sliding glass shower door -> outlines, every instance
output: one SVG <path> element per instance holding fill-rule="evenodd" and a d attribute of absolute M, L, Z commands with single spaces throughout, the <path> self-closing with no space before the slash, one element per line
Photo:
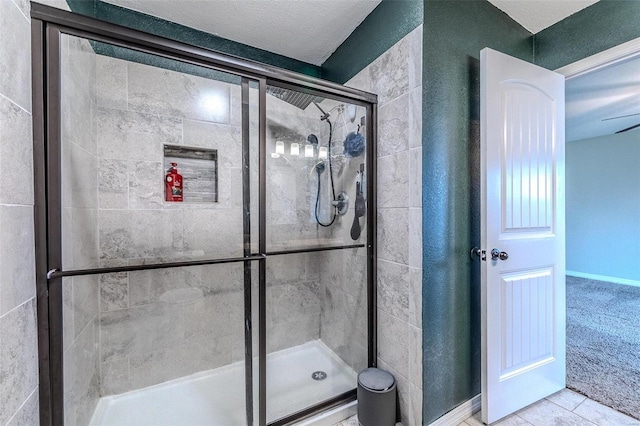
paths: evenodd
<path fill-rule="evenodd" d="M 375 99 L 370 95 L 109 24 L 34 4 L 33 30 L 35 91 L 34 114 L 37 273 L 39 302 L 41 417 L 46 424 L 87 425 L 286 425 L 324 409 L 355 400 L 356 372 L 375 364 Z"/>
<path fill-rule="evenodd" d="M 266 248 L 267 253 L 265 322 L 266 332 L 266 378 L 267 420 L 287 419 L 292 414 L 350 393 L 357 383 L 357 373 L 368 366 L 367 219 L 366 177 L 369 170 L 366 151 L 367 109 L 363 106 L 315 92 L 298 90 L 271 82 L 267 85 L 266 108 Z"/>
<path fill-rule="evenodd" d="M 251 287 L 259 275 L 253 271 L 251 242 L 257 242 L 258 212 L 258 143 L 257 82 L 232 74 L 73 35 L 59 35 L 60 111 L 59 167 L 52 146 L 49 168 L 60 168 L 60 179 L 49 190 L 60 194 L 60 206 L 49 206 L 52 219 L 59 213 L 60 239 L 49 241 L 53 254 L 60 256 L 62 269 L 53 273 L 61 278 L 51 284 L 62 303 L 62 336 L 61 343 L 65 424 L 128 425 L 246 424 L 252 422 L 252 333 L 244 325 L 251 322 Z M 255 104 L 249 106 L 252 91 Z"/>

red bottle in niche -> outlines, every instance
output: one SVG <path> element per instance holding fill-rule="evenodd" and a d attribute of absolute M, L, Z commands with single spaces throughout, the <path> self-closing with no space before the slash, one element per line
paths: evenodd
<path fill-rule="evenodd" d="M 165 177 L 165 200 L 169 202 L 183 202 L 183 177 L 178 172 L 177 167 L 177 163 L 171 163 L 171 167 Z"/>

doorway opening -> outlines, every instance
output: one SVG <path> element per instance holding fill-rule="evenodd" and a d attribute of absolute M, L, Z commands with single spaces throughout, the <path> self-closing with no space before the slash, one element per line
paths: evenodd
<path fill-rule="evenodd" d="M 566 175 L 567 343 L 567 387 L 603 404 L 639 419 L 640 402 L 637 392 L 640 382 L 640 267 L 637 260 L 640 255 L 640 179 L 640 79 L 640 38 L 558 70 L 566 76 Z"/>

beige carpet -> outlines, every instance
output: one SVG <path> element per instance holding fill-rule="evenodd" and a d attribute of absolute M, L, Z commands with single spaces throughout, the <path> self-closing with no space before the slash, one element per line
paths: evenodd
<path fill-rule="evenodd" d="M 640 419 L 640 287 L 629 286 L 567 276 L 567 387 L 626 414 Z"/>

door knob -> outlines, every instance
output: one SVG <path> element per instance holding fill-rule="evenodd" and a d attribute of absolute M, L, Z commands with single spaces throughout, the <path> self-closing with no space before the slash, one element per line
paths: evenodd
<path fill-rule="evenodd" d="M 509 254 L 496 248 L 493 248 L 491 252 L 491 259 L 495 261 L 496 260 L 507 260 L 509 256 L 507 255 Z"/>

